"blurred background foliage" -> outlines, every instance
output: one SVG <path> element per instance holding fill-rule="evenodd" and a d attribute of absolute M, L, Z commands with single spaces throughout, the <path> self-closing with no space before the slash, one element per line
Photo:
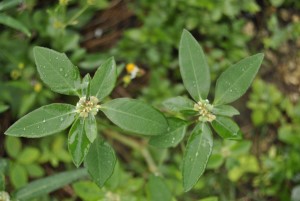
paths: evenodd
<path fill-rule="evenodd" d="M 156 200 L 213 201 L 241 200 L 246 201 L 289 200 L 300 201 L 300 106 L 299 96 L 300 84 L 300 1 L 296 0 L 153 0 L 53 0 L 46 1 L 28 0 L 5 0 L 0 2 L 0 131 L 0 191 L 11 192 L 27 184 L 31 180 L 74 168 L 66 146 L 66 132 L 40 139 L 24 139 L 7 137 L 2 134 L 17 119 L 36 108 L 52 102 L 69 102 L 76 103 L 77 100 L 52 93 L 50 89 L 42 84 L 37 74 L 33 60 L 32 49 L 36 45 L 48 47 L 66 53 L 76 65 L 81 68 L 82 73 L 93 73 L 107 56 L 114 56 L 117 62 L 120 76 L 112 97 L 132 97 L 141 99 L 163 110 L 162 101 L 170 97 L 185 95 L 179 72 L 177 55 L 179 39 L 183 28 L 189 30 L 203 46 L 211 69 L 213 82 L 226 67 L 249 55 L 259 52 L 264 52 L 266 56 L 258 78 L 254 82 L 250 91 L 240 101 L 233 103 L 242 113 L 236 118 L 244 134 L 244 141 L 223 141 L 216 135 L 213 154 L 209 161 L 208 169 L 193 190 L 187 193 L 183 192 L 180 172 L 183 144 L 171 149 L 158 149 L 147 145 L 147 140 L 128 136 L 121 138 L 123 132 L 115 129 L 107 122 L 102 122 L 99 126 L 100 133 L 112 144 L 118 155 L 119 161 L 114 174 L 104 188 L 100 189 L 88 179 L 79 181 L 35 200 L 60 200 L 67 201 L 78 200 L 93 201 L 97 200 L 122 201 Z M 152 156 L 152 161 L 163 177 L 162 181 L 151 175 L 151 161 L 147 161 L 147 153 Z M 131 74 L 130 68 L 127 64 L 133 65 L 140 70 L 137 76 Z M 130 146 L 131 140 L 139 146 Z M 158 199 L 157 194 L 164 194 Z"/>

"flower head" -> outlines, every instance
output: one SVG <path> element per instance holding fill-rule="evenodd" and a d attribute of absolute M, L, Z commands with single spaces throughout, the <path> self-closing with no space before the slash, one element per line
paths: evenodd
<path fill-rule="evenodd" d="M 91 96 L 87 99 L 86 97 L 81 97 L 79 101 L 76 106 L 76 112 L 79 113 L 79 116 L 84 118 L 88 117 L 89 114 L 91 114 L 95 116 L 99 110 L 100 106 L 99 104 L 98 106 L 99 100 L 95 96 Z"/>
<path fill-rule="evenodd" d="M 209 105 L 209 101 L 207 99 L 205 100 L 200 100 L 198 103 L 194 104 L 194 110 L 199 112 L 200 115 L 199 120 L 199 121 L 206 122 L 212 122 L 216 117 L 212 112 L 213 107 L 210 103 Z"/>

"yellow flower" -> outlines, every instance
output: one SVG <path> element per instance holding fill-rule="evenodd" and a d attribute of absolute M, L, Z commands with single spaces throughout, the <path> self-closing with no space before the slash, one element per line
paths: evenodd
<path fill-rule="evenodd" d="M 126 66 L 126 69 L 127 73 L 131 73 L 138 67 L 136 65 L 132 63 L 128 63 Z"/>
<path fill-rule="evenodd" d="M 42 86 L 38 81 L 34 86 L 34 91 L 38 93 L 39 92 L 42 90 Z"/>

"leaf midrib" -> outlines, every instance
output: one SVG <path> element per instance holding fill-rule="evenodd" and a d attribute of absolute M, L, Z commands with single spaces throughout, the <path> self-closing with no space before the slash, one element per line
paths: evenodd
<path fill-rule="evenodd" d="M 165 124 L 160 124 L 159 122 L 151 120 L 152 119 L 147 119 L 137 115 L 135 115 L 131 113 L 127 113 L 120 110 L 117 110 L 103 106 L 102 106 L 101 110 L 102 109 L 106 110 L 104 109 L 110 110 L 123 114 L 133 117 L 137 118 L 136 117 L 143 120 L 152 122 L 156 124 L 162 126 L 160 125 L 164 125 Z"/>
<path fill-rule="evenodd" d="M 28 125 L 30 126 L 25 126 L 21 128 L 15 129 L 15 131 L 18 131 L 24 129 L 24 127 L 27 128 L 34 126 L 38 124 L 42 124 L 47 123 L 42 121 L 44 120 L 37 122 L 33 124 Z M 57 116 L 47 119 L 45 119 L 45 121 L 52 120 L 56 118 L 60 118 L 60 117 L 74 113 L 76 112 L 74 111 L 66 113 L 65 113 L 62 115 Z"/>

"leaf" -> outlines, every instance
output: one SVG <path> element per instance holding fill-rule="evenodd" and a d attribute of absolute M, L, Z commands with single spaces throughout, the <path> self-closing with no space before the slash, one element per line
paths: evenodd
<path fill-rule="evenodd" d="M 28 200 L 44 195 L 46 195 L 51 192 L 63 187 L 64 186 L 75 181 L 76 180 L 80 178 L 85 177 L 88 175 L 86 169 L 81 168 L 83 169 L 80 169 L 68 171 L 47 177 L 42 179 L 36 180 L 28 184 L 15 192 L 13 198 L 17 200 L 23 201 Z"/>
<path fill-rule="evenodd" d="M 2 0 L 0 3 L 0 11 L 1 11 L 11 8 L 20 4 L 22 2 L 19 0 Z"/>
<path fill-rule="evenodd" d="M 212 111 L 215 115 L 226 116 L 231 117 L 235 115 L 239 115 L 240 114 L 238 110 L 233 107 L 229 105 L 216 105 L 218 106 L 214 106 Z"/>
<path fill-rule="evenodd" d="M 75 112 L 75 108 L 73 105 L 57 103 L 47 105 L 39 108 L 31 112 L 20 119 L 16 122 L 10 127 L 8 129 L 5 133 L 7 135 L 20 137 L 24 137 L 33 138 L 42 137 L 60 132 L 70 126 L 74 120 Z"/>
<path fill-rule="evenodd" d="M 91 94 L 99 99 L 99 101 L 103 100 L 104 98 L 110 94 L 114 87 L 116 82 L 117 76 L 116 66 L 115 61 L 113 57 L 111 57 L 102 64 L 97 70 L 91 82 Z"/>
<path fill-rule="evenodd" d="M 208 197 L 200 199 L 199 201 L 218 201 L 219 200 L 218 197 L 214 196 L 210 196 L 212 197 Z"/>
<path fill-rule="evenodd" d="M 28 181 L 28 177 L 27 173 L 25 169 L 22 165 L 16 163 L 12 165 L 12 166 L 9 170 L 9 177 L 11 182 L 15 188 L 20 188 L 20 187 L 25 185 Z"/>
<path fill-rule="evenodd" d="M 147 190 L 148 200 L 151 201 L 171 201 L 172 197 L 172 195 L 168 187 L 165 183 L 162 178 L 157 176 L 151 175 L 148 182 L 146 186 Z"/>
<path fill-rule="evenodd" d="M 85 74 L 87 75 L 82 79 L 82 82 L 81 87 L 82 95 L 86 97 L 90 97 L 91 95 L 90 90 L 91 92 L 90 86 L 91 78 L 89 74 Z"/>
<path fill-rule="evenodd" d="M 9 107 L 10 106 L 0 103 L 0 113 L 2 113 L 6 111 Z"/>
<path fill-rule="evenodd" d="M 76 167 L 79 167 L 82 162 L 83 162 L 84 158 L 88 152 L 91 143 L 87 137 L 85 126 L 86 122 L 86 120 L 81 118 L 77 118 L 73 124 L 69 132 L 68 139 L 68 148 L 70 153 L 71 153 L 73 161 Z"/>
<path fill-rule="evenodd" d="M 92 143 L 92 144 L 90 149 L 86 157 L 85 161 L 85 165 L 87 168 L 90 175 L 95 183 L 101 188 L 110 177 L 113 173 L 116 162 L 116 157 L 113 150 L 110 145 L 106 143 L 102 140 L 98 138 Z"/>
<path fill-rule="evenodd" d="M 233 65 L 226 70 L 221 75 L 218 79 L 216 85 L 215 98 L 214 103 L 215 105 L 226 104 L 232 102 L 236 100 L 244 94 L 251 84 L 258 71 L 261 64 L 263 60 L 264 55 L 261 53 L 254 55 L 246 58 Z"/>
<path fill-rule="evenodd" d="M 88 181 L 79 181 L 75 183 L 72 186 L 76 194 L 77 195 L 83 200 L 94 201 L 98 200 L 105 199 L 105 191 L 104 191 L 97 186 L 94 182 Z"/>
<path fill-rule="evenodd" d="M 174 112 L 178 112 L 192 110 L 194 111 L 194 106 L 195 102 L 185 97 L 180 96 L 176 97 L 170 98 L 166 100 L 162 103 L 164 107 L 165 108 L 170 111 Z"/>
<path fill-rule="evenodd" d="M 33 164 L 29 164 L 25 166 L 26 170 L 28 173 L 30 177 L 40 177 L 44 176 L 45 172 L 43 168 L 43 167 L 40 166 L 40 165 L 32 163 Z"/>
<path fill-rule="evenodd" d="M 28 30 L 26 26 L 19 21 L 9 16 L 4 14 L 0 14 L 0 24 L 2 24 L 17 30 L 22 32 L 28 36 L 29 38 L 31 35 L 31 34 L 29 30 Z"/>
<path fill-rule="evenodd" d="M 94 116 L 94 115 L 89 114 L 86 120 L 85 125 L 85 130 L 87 137 L 91 143 L 96 139 L 97 135 L 97 125 L 96 120 Z"/>
<path fill-rule="evenodd" d="M 183 81 L 185 87 L 196 102 L 202 99 L 206 99 L 209 92 L 210 84 L 210 74 L 208 65 L 203 51 L 200 45 L 195 39 L 187 30 L 183 30 L 179 47 L 179 57 L 180 71 Z"/>
<path fill-rule="evenodd" d="M 20 139 L 15 137 L 9 136 L 8 135 L 5 139 L 5 149 L 8 155 L 12 158 L 16 158 L 20 152 L 22 148 L 22 144 Z"/>
<path fill-rule="evenodd" d="M 187 123 L 184 121 L 180 119 L 176 118 L 168 118 L 169 130 L 169 131 L 162 135 L 154 136 L 151 137 L 149 143 L 151 145 L 162 148 L 175 147 L 178 145 L 183 138 L 186 132 L 187 127 Z"/>
<path fill-rule="evenodd" d="M 183 160 L 183 168 L 182 172 L 183 176 L 183 185 L 185 191 L 189 191 L 196 183 L 204 171 L 212 151 L 213 144 L 213 140 L 210 128 L 209 129 L 208 125 L 203 123 L 204 124 L 198 124 L 194 129 L 188 141 L 186 149 Z"/>
<path fill-rule="evenodd" d="M 137 134 L 148 135 L 157 135 L 166 133 L 168 128 L 168 124 L 163 114 L 154 108 L 150 106 L 145 103 L 140 101 L 127 98 L 118 98 L 120 99 L 115 99 L 102 105 L 101 106 L 100 110 L 102 110 L 105 114 L 112 122 L 118 126 L 123 129 Z"/>
<path fill-rule="evenodd" d="M 78 92 L 80 88 L 80 76 L 79 71 L 77 67 L 73 65 L 66 55 L 47 48 L 41 47 L 35 47 L 33 50 L 36 65 L 40 76 L 44 83 L 48 85 L 52 90 L 58 93 L 69 95 L 76 95 L 81 96 Z"/>
<path fill-rule="evenodd" d="M 39 150 L 36 148 L 27 146 L 18 156 L 17 159 L 18 163 L 23 164 L 30 164 L 34 162 L 39 158 L 40 154 Z"/>
<path fill-rule="evenodd" d="M 238 125 L 231 119 L 227 117 L 217 116 L 215 120 L 211 123 L 214 129 L 219 135 L 220 136 L 225 139 L 238 140 L 242 139 L 242 134 Z"/>

